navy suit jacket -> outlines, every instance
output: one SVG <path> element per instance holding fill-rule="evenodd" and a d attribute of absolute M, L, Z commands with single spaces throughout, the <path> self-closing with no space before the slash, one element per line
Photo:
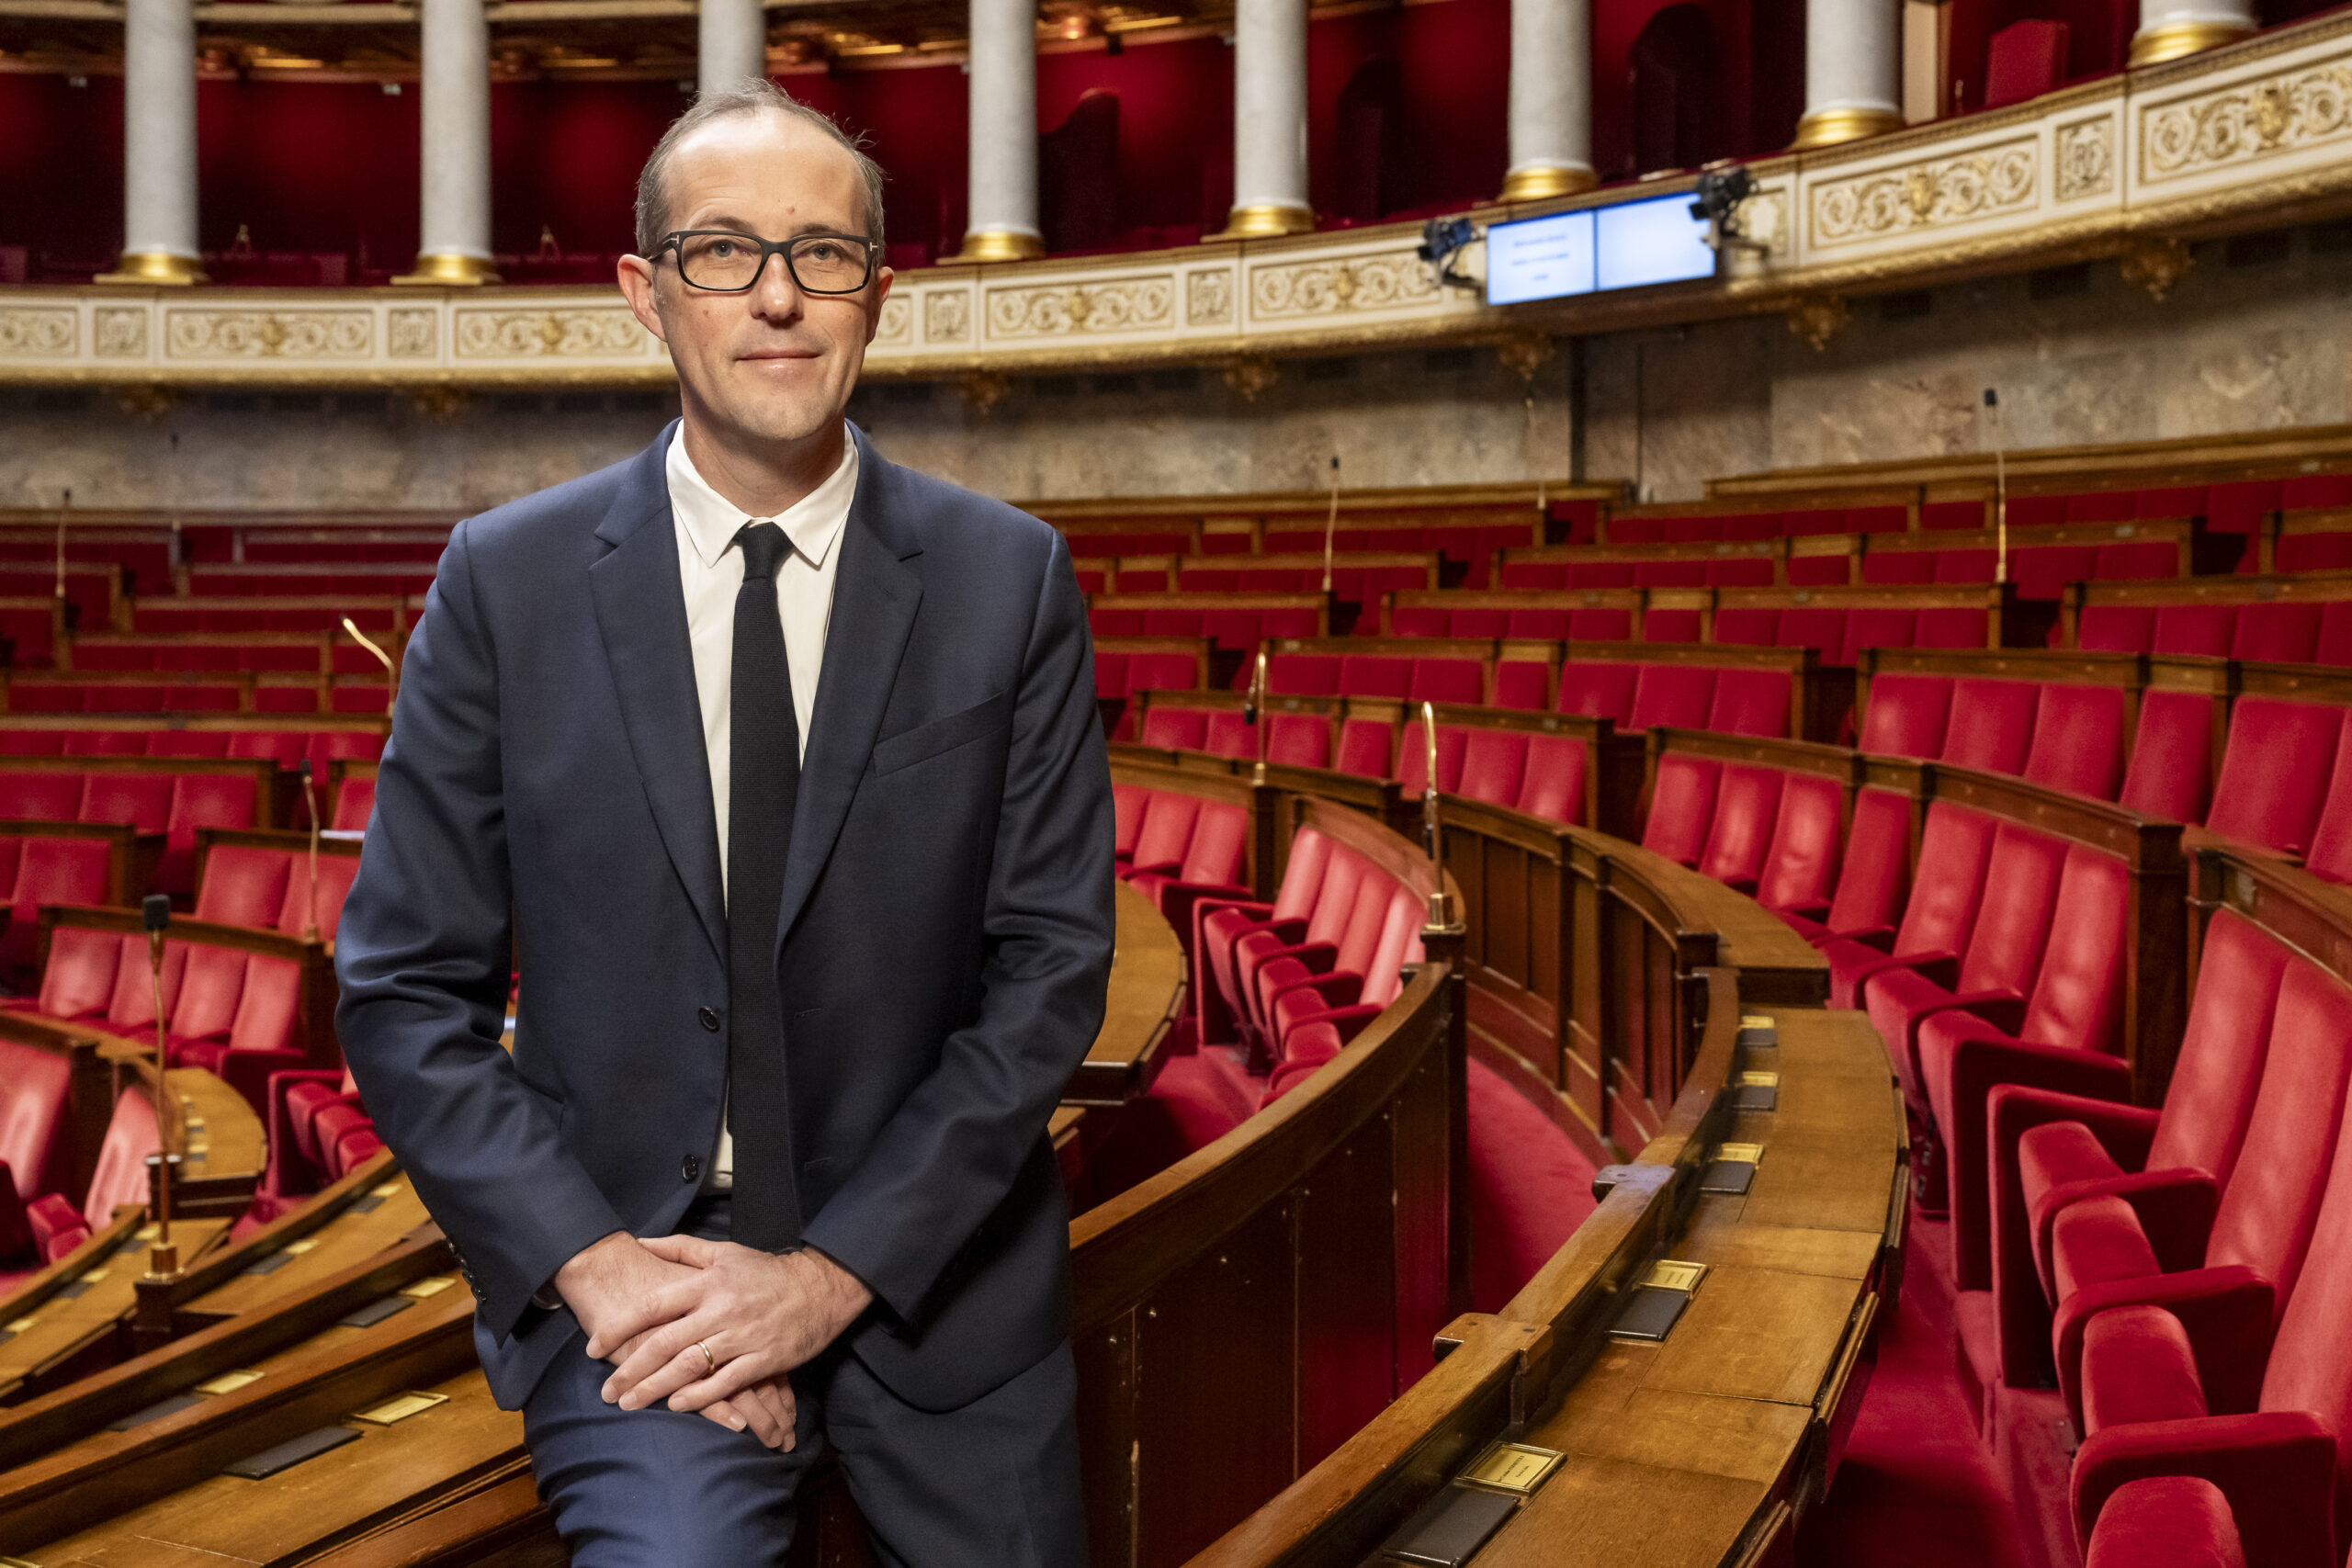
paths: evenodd
<path fill-rule="evenodd" d="M 569 1258 L 609 1233 L 668 1234 L 696 1194 L 719 1132 L 727 1055 L 727 929 L 714 811 L 663 464 L 674 424 L 634 458 L 459 524 L 411 640 L 363 856 L 337 932 L 340 1040 L 375 1123 L 455 1247 L 478 1298 L 476 1344 L 501 1404 L 519 1406 L 577 1324 L 530 1301 Z M 1068 1336 L 1068 1219 L 1046 1123 L 1101 1024 L 1113 946 L 1113 811 L 1082 599 L 1061 536 L 1027 514 L 887 462 L 857 432 L 860 457 L 785 873 L 777 950 L 791 1105 L 787 1126 L 736 1132 L 790 1139 L 804 1239 L 854 1272 L 876 1302 L 845 1337 L 857 1357 L 900 1398 L 925 1410 L 958 1408 L 1038 1361 Z M 500 1046 L 513 953 L 521 995 L 512 1057 Z"/>

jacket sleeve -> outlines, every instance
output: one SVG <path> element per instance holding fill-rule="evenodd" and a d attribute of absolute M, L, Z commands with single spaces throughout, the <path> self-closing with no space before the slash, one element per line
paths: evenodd
<path fill-rule="evenodd" d="M 493 1333 L 507 1338 L 532 1296 L 571 1257 L 602 1236 L 627 1228 L 583 1168 L 560 1147 L 555 1104 L 521 1079 L 501 1041 L 512 976 L 511 884 L 503 792 L 496 658 L 476 597 L 467 524 L 455 532 L 404 656 L 393 728 L 379 768 L 375 809 L 337 931 L 338 1029 L 345 1055 L 372 1118 L 458 1254 Z"/>
<path fill-rule="evenodd" d="M 1057 534 L 1046 558 L 1023 661 L 983 919 L 982 997 L 977 1020 L 946 1040 L 938 1066 L 885 1125 L 856 1168 L 805 1228 L 803 1240 L 853 1271 L 902 1323 L 915 1323 L 944 1270 L 1004 1199 L 1102 1023 L 1114 940 L 1114 822 L 1107 755 L 1095 705 L 1091 641 L 1071 562 Z"/>

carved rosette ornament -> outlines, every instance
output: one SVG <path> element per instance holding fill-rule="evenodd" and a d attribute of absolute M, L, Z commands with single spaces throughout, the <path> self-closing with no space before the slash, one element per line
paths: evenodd
<path fill-rule="evenodd" d="M 1280 375 L 1277 364 L 1269 356 L 1259 355 L 1246 355 L 1233 357 L 1223 364 L 1222 372 L 1225 384 L 1246 400 L 1253 402 L 1259 394 L 1274 384 Z"/>
<path fill-rule="evenodd" d="M 964 400 L 984 418 L 1010 390 L 1011 378 L 1003 373 L 987 370 L 969 370 L 958 378 L 958 389 Z"/>
<path fill-rule="evenodd" d="M 2167 236 L 2152 236 L 2134 241 L 2120 255 L 2120 273 L 2126 285 L 2145 290 L 2153 301 L 2161 303 L 2170 289 L 2194 264 L 2190 247 L 2182 239 Z"/>
<path fill-rule="evenodd" d="M 2112 122 L 2104 117 L 2059 127 L 2054 135 L 2055 196 L 2062 201 L 2108 194 L 2113 187 L 2115 170 Z"/>
<path fill-rule="evenodd" d="M 1785 312 L 1791 333 L 1805 339 L 1815 353 L 1824 351 L 1828 342 L 1842 329 L 1849 320 L 1849 309 L 1843 297 L 1832 294 L 1812 294 L 1799 297 L 1790 302 Z"/>

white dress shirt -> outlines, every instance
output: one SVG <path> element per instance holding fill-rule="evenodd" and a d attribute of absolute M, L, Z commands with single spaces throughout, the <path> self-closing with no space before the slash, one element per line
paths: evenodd
<path fill-rule="evenodd" d="M 728 862 L 731 750 L 731 669 L 735 604 L 743 581 L 744 564 L 735 536 L 751 521 L 774 521 L 793 546 L 777 570 L 776 588 L 801 753 L 805 759 L 827 639 L 840 545 L 857 483 L 859 465 L 854 439 L 846 436 L 841 465 L 807 497 L 774 518 L 753 519 L 719 495 L 699 474 L 686 452 L 682 428 L 666 453 L 666 479 L 677 534 L 679 566 L 709 771 L 724 893 Z M 722 1112 L 719 1142 L 704 1190 L 723 1191 L 731 1186 L 733 1145 Z"/>

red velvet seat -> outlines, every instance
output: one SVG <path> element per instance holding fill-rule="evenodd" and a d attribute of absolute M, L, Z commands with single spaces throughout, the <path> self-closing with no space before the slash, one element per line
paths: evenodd
<path fill-rule="evenodd" d="M 1411 661 L 1410 677 L 1406 695 L 1408 701 L 1476 705 L 1485 701 L 1485 670 L 1482 661 L 1473 659 L 1417 659 Z"/>
<path fill-rule="evenodd" d="M 1236 949 L 1242 936 L 1260 930 L 1291 933 L 1291 940 L 1303 940 L 1308 919 L 1322 895 L 1334 848 L 1329 840 L 1311 830 L 1302 830 L 1295 839 L 1273 901 L 1201 901 L 1193 910 L 1194 985 L 1191 987 L 1196 1009 L 1197 1040 L 1205 1043 L 1232 1039 L 1237 1018 L 1230 1010 L 1243 993 Z"/>
<path fill-rule="evenodd" d="M 2024 101 L 2055 89 L 2064 78 L 2069 28 L 2064 21 L 2030 19 L 2012 22 L 1993 34 L 1988 44 L 1984 108 L 1992 109 Z"/>
<path fill-rule="evenodd" d="M 1669 750 L 1659 757 L 1642 840 L 1643 846 L 1687 866 L 1696 866 L 1704 852 L 1716 811 L 1716 801 L 1723 768 L 1715 760 Z"/>
<path fill-rule="evenodd" d="M 1330 764 L 1331 727 L 1327 719 L 1317 714 L 1274 714 L 1268 716 L 1267 761 L 1285 765 L 1324 768 Z"/>
<path fill-rule="evenodd" d="M 1713 626 L 1714 641 L 1724 644 L 1748 646 L 1774 646 L 1782 613 L 1778 609 L 1767 607 L 1726 606 L 1717 609 Z"/>
<path fill-rule="evenodd" d="M 2154 630 L 2155 610 L 2154 606 L 2088 604 L 2082 609 L 2077 624 L 2076 647 L 2084 651 L 2150 652 Z"/>
<path fill-rule="evenodd" d="M 1902 648 L 1915 645 L 1917 613 L 1912 609 L 1894 607 L 1858 607 L 1847 613 L 1845 642 L 1835 656 L 1825 652 L 1823 661 L 1849 665 L 1857 665 L 1864 649 L 1878 648 Z"/>
<path fill-rule="evenodd" d="M 2315 661 L 2324 606 L 2312 601 L 2264 604 L 2259 614 L 2239 615 L 2228 656 L 2242 660 L 2300 663 Z"/>
<path fill-rule="evenodd" d="M 1879 675 L 1871 679 L 1858 740 L 1859 749 L 1872 754 L 1933 760 L 1942 755 L 1952 700 L 1952 681 L 1948 677 L 1898 673 Z"/>
<path fill-rule="evenodd" d="M 1329 1024 L 1345 1041 L 1371 1021 L 1401 989 L 1402 966 L 1420 959 L 1419 930 L 1426 912 L 1411 891 L 1376 873 L 1363 878 L 1350 921 L 1326 961 L 1317 950 L 1307 949 L 1276 957 L 1261 969 L 1259 998 L 1261 1035 L 1274 1059 L 1287 1058 L 1292 1036 L 1303 1029 Z"/>
<path fill-rule="evenodd" d="M 1204 801 L 1198 806 L 1182 863 L 1172 871 L 1137 870 L 1127 880 L 1149 897 L 1173 928 L 1188 931 L 1191 902 L 1204 897 L 1247 898 L 1250 890 L 1240 883 L 1247 854 L 1250 817 L 1245 808 L 1226 803 Z"/>
<path fill-rule="evenodd" d="M 1788 671 L 1728 668 L 1717 671 L 1709 712 L 1703 727 L 1717 733 L 1765 737 L 1784 737 L 1790 735 L 1793 682 Z"/>
<path fill-rule="evenodd" d="M 1492 697 L 1493 705 L 1516 710 L 1539 712 L 1546 709 L 1551 669 L 1545 662 L 1523 660 L 1503 660 L 1497 662 Z"/>
<path fill-rule="evenodd" d="M 1284 1057 L 1272 1066 L 1258 1106 L 1263 1110 L 1303 1084 L 1318 1067 L 1338 1056 L 1344 1045 L 1338 1029 L 1328 1021 L 1308 1022 L 1293 1031 L 1286 1043 Z"/>
<path fill-rule="evenodd" d="M 2313 657 L 2315 662 L 2334 667 L 2352 667 L 2352 600 L 2331 602 L 2323 607 L 2318 639 Z"/>
<path fill-rule="evenodd" d="M 2123 1483 L 2107 1497 L 2088 1539 L 2084 1568 L 2248 1568 L 2236 1521 L 2226 1495 L 2211 1483 L 2195 1476 L 2152 1476 Z"/>
<path fill-rule="evenodd" d="M 1640 730 L 1660 726 L 1688 728 L 1705 728 L 1713 698 L 1716 671 L 1703 666 L 1642 664 L 1637 669 L 1630 707 L 1623 725 L 1630 729 Z"/>
<path fill-rule="evenodd" d="M 1792 772 L 1784 773 L 1768 852 L 1753 894 L 1760 904 L 1774 910 L 1826 909 L 1839 875 L 1842 788 L 1835 779 Z"/>
<path fill-rule="evenodd" d="M 0 819 L 66 822 L 79 820 L 85 775 L 71 772 L 0 772 Z"/>
<path fill-rule="evenodd" d="M 1628 640 L 1632 634 L 1632 613 L 1628 609 L 1594 606 L 1577 608 L 1570 613 L 1567 637 L 1573 641 L 1614 642 Z"/>
<path fill-rule="evenodd" d="M 2239 606 L 2228 604 L 2184 604 L 2162 605 L 2156 609 L 2148 651 L 2167 655 L 2225 656 L 2233 643 Z"/>
<path fill-rule="evenodd" d="M 1721 768 L 1713 818 L 1696 865 L 1701 874 L 1747 893 L 1755 891 L 1772 843 L 1785 775 L 1781 770 L 1730 762 Z"/>
<path fill-rule="evenodd" d="M 1520 795 L 1514 805 L 1519 811 L 1565 824 L 1577 825 L 1585 822 L 1587 750 L 1581 742 L 1567 737 L 1538 735 L 1530 738 Z"/>
<path fill-rule="evenodd" d="M 1851 822 L 1838 869 L 1835 893 L 1826 900 L 1789 900 L 1767 903 L 1783 920 L 1819 947 L 1840 936 L 1871 944 L 1892 942 L 1909 885 L 1909 804 L 1904 796 L 1884 789 L 1866 788 L 1857 792 Z M 1790 789 L 1784 786 L 1783 811 L 1788 811 Z"/>
<path fill-rule="evenodd" d="M 1338 690 L 1340 695 L 1403 700 L 1409 693 L 1416 660 L 1392 656 L 1346 655 L 1341 657 Z"/>
<path fill-rule="evenodd" d="M 2097 547 L 2083 545 L 2058 545 L 2011 548 L 2008 564 L 2018 598 L 2029 600 L 2054 600 L 2062 597 L 2068 585 L 2091 579 L 2096 566 Z M 2016 505 L 2013 502 L 2011 522 L 2016 525 Z"/>
<path fill-rule="evenodd" d="M 2205 825 L 2217 837 L 2256 848 L 2299 854 L 2309 847 L 2332 775 L 2344 710 L 2266 697 L 2241 697 L 2233 709 L 2228 739 Z"/>
<path fill-rule="evenodd" d="M 41 1258 L 50 1263 L 58 1260 L 110 1221 L 116 1207 L 146 1204 L 150 1192 L 146 1157 L 160 1151 L 161 1144 L 153 1108 L 138 1091 L 126 1089 L 118 1100 L 100 1147 L 88 1190 L 78 1206 L 58 1193 L 45 1194 L 28 1206 L 27 1212 Z"/>
<path fill-rule="evenodd" d="M 40 907 L 44 904 L 97 906 L 104 902 L 107 889 L 107 845 L 101 840 L 29 838 L 23 840 L 10 899 L 11 919 L 5 936 L 0 938 L 0 965 L 17 975 L 28 975 L 35 959 Z"/>
<path fill-rule="evenodd" d="M 2114 799 L 2124 772 L 2125 692 L 2120 688 L 2052 682 L 2041 685 L 2031 729 L 2032 739 L 2021 773 L 2028 781 L 2106 800 Z"/>
<path fill-rule="evenodd" d="M 2214 698 L 2209 694 L 2151 689 L 2143 693 L 2129 764 L 2118 795 L 2120 805 L 2162 820 L 2200 824 L 2205 818 L 2212 777 L 2212 724 Z"/>
<path fill-rule="evenodd" d="M 1209 715 L 1208 710 L 1156 706 L 1148 710 L 1139 732 L 1140 744 L 1152 747 L 1188 750 L 1203 749 Z"/>
<path fill-rule="evenodd" d="M 1504 807 L 1515 807 L 1521 794 L 1526 770 L 1530 737 L 1525 732 L 1473 728 L 1466 732 L 1463 765 L 1456 790 L 1462 795 Z"/>
<path fill-rule="evenodd" d="M 1396 727 L 1386 721 L 1370 718 L 1348 718 L 1341 721 L 1332 766 L 1338 771 L 1361 777 L 1385 779 L 1391 776 L 1396 741 Z"/>
<path fill-rule="evenodd" d="M 1421 795 L 1428 785 L 1428 750 L 1419 720 L 1416 719 L 1402 726 L 1396 752 L 1396 776 L 1402 792 L 1409 797 Z M 1442 725 L 1437 728 L 1438 789 L 1444 793 L 1459 793 L 1469 732 L 1459 728 Z"/>
<path fill-rule="evenodd" d="M 1192 838 L 1193 824 L 1202 804 L 1199 797 L 1170 791 L 1155 790 L 1148 793 L 1140 830 L 1135 845 L 1129 876 L 1144 872 L 1174 873 L 1181 865 Z"/>
<path fill-rule="evenodd" d="M 1141 786 L 1114 782 L 1113 788 L 1114 813 L 1114 860 L 1123 869 L 1132 862 L 1134 851 L 1140 833 L 1145 810 L 1152 792 Z"/>
<path fill-rule="evenodd" d="M 1780 611 L 1774 639 L 1776 647 L 1811 647 L 1818 651 L 1824 662 L 1838 662 L 1847 644 L 1847 613 L 1842 607 L 1798 605 Z"/>
<path fill-rule="evenodd" d="M 1115 701 L 1124 699 L 1128 694 L 1127 675 L 1128 655 L 1123 652 L 1097 649 L 1094 654 L 1095 690 L 1098 700 Z M 1113 635 L 1105 626 L 1096 626 L 1095 631 L 1097 636 Z"/>
<path fill-rule="evenodd" d="M 1317 654 L 1276 654 L 1269 658 L 1268 684 L 1270 692 L 1281 694 L 1329 696 L 1338 694 L 1341 660 L 1338 655 Z"/>
<path fill-rule="evenodd" d="M 225 924 L 258 927 L 274 927 L 285 904 L 290 858 L 287 852 L 238 845 L 223 845 L 214 848 L 208 856 L 194 910 L 195 919 Z"/>
<path fill-rule="evenodd" d="M 2187 1026 L 2164 1106 L 2148 1110 L 2121 1100 L 2129 1084 L 2119 1071 L 2086 1094 L 2011 1081 L 1995 1089 L 1987 1101 L 1991 1280 L 1996 1342 L 1990 1351 L 2007 1382 L 2023 1385 L 2047 1374 L 2051 1303 L 2055 1297 L 2050 1235 L 2057 1214 L 2076 1199 L 2110 1195 L 2169 1211 L 2210 1212 L 2239 1157 L 2269 1044 L 2272 1021 L 2289 953 L 2227 908 L 2216 912 L 2208 927 Z"/>
<path fill-rule="evenodd" d="M 2052 1334 L 2061 1388 L 2080 1425 L 2084 1388 L 2083 1336 L 2096 1317 L 2121 1306 L 2152 1305 L 2234 1325 L 2234 1338 L 2257 1348 L 2296 1293 L 2334 1168 L 2347 1168 L 2338 1151 L 2346 1077 L 2352 1069 L 2352 996 L 2312 964 L 2290 961 L 2280 984 L 2270 1041 L 2240 1157 L 2222 1186 L 2219 1204 L 2204 1213 L 2143 1212 L 2118 1196 L 2089 1197 L 2065 1206 L 2052 1228 L 2052 1268 L 2057 1302 Z M 2252 1408 L 2253 1379 L 2227 1390 L 2208 1386 L 2221 1408 Z M 2315 1275 L 2332 1281 L 2344 1275 L 2343 1253 L 2330 1251 Z"/>
<path fill-rule="evenodd" d="M 1916 878 L 1910 882 L 1900 924 L 1891 933 L 1883 929 L 1843 931 L 1816 943 L 1830 964 L 1832 1006 L 1857 1007 L 1865 980 L 1884 969 L 1924 964 L 1951 967 L 1956 979 L 1956 954 L 1966 945 L 1973 925 L 1994 839 L 1994 820 L 1981 814 L 1939 802 L 1929 807 L 1921 840 Z M 1849 867 L 1856 861 L 1849 850 Z"/>
<path fill-rule="evenodd" d="M 65 1055 L 0 1039 L 0 1262 L 18 1256 L 33 1246 L 34 1236 L 26 1208 L 40 1195 L 64 1188 L 72 1171 L 66 1114 L 70 1087 L 70 1064 Z"/>
<path fill-rule="evenodd" d="M 1609 718 L 1621 728 L 1625 727 L 1632 712 L 1636 676 L 1642 667 L 1627 664 L 1587 661 L 1571 659 L 1561 666 L 1558 694 L 1554 706 L 1557 712 Z"/>
<path fill-rule="evenodd" d="M 2035 682 L 1962 677 L 1954 681 L 1952 704 L 1940 761 L 1984 771 L 2014 775 L 2021 773 L 2030 749 L 2041 689 Z"/>
<path fill-rule="evenodd" d="M 361 863 L 358 856 L 322 854 L 318 859 L 315 888 L 311 882 L 306 856 L 290 856 L 284 900 L 274 923 L 280 931 L 301 938 L 315 922 L 321 941 L 334 942 L 342 908 Z"/>
<path fill-rule="evenodd" d="M 1227 709 L 1212 711 L 1207 717 L 1201 748 L 1212 755 L 1236 759 L 1254 758 L 1258 742 L 1255 729 L 1248 723 L 1240 712 Z"/>
<path fill-rule="evenodd" d="M 83 798 L 77 812 L 77 820 L 98 823 L 127 823 L 142 832 L 163 832 L 170 819 L 175 776 L 167 773 L 120 773 L 99 771 L 85 775 Z"/>

